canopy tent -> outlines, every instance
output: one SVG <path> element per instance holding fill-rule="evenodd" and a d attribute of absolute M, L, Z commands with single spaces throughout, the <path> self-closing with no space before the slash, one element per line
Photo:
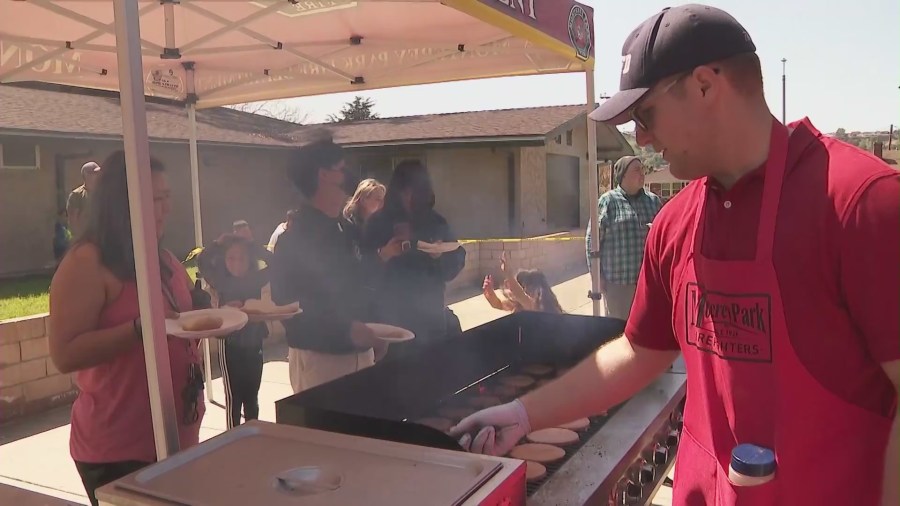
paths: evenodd
<path fill-rule="evenodd" d="M 584 71 L 593 68 L 591 9 L 568 0 L 518 0 L 378 1 L 366 0 L 260 1 L 214 0 L 141 2 L 140 17 L 144 83 L 146 94 L 194 103 L 199 108 L 262 100 L 469 79 Z M 4 0 L 0 31 L 0 81 L 35 80 L 112 90 L 120 88 L 116 62 L 113 12 L 109 0 Z"/>
<path fill-rule="evenodd" d="M 36 81 L 120 91 L 139 297 L 144 333 L 144 344 L 159 459 L 179 449 L 164 326 L 150 181 L 144 95 L 176 99 L 186 104 L 191 125 L 191 166 L 196 245 L 202 245 L 195 109 L 245 102 L 399 86 L 496 77 L 582 72 L 586 75 L 586 108 L 593 108 L 595 98 L 593 78 L 594 50 L 593 10 L 572 0 L 258 0 L 0 0 L 0 82 Z M 595 123 L 587 119 L 591 202 L 597 202 L 598 183 Z M 592 260 L 593 293 L 599 290 L 598 259 Z M 597 228 L 596 205 L 591 206 L 592 227 Z M 599 313 L 599 300 L 594 299 L 594 315 Z"/>

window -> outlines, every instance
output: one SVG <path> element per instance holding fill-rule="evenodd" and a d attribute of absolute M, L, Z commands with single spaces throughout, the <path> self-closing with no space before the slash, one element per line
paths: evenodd
<path fill-rule="evenodd" d="M 27 142 L 8 142 L 0 145 L 0 169 L 23 170 L 36 170 L 39 166 L 39 147 L 36 143 Z"/>
<path fill-rule="evenodd" d="M 568 146 L 572 146 L 573 144 L 573 130 L 567 130 L 565 136 L 566 134 L 566 145 Z"/>
<path fill-rule="evenodd" d="M 664 200 L 668 199 L 680 192 L 687 184 L 686 182 L 664 182 L 660 183 L 652 183 L 645 185 L 649 191 L 654 193 Z"/>
<path fill-rule="evenodd" d="M 558 144 L 562 144 L 562 137 L 563 136 L 559 135 L 555 137 L 555 143 Z"/>

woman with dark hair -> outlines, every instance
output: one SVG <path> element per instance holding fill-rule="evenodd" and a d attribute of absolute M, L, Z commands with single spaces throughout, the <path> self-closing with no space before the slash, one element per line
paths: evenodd
<path fill-rule="evenodd" d="M 118 150 L 106 160 L 101 178 L 91 197 L 91 211 L 87 227 L 62 261 L 53 278 L 50 289 L 50 356 L 56 368 L 63 373 L 74 373 L 80 392 L 72 407 L 71 420 L 70 451 L 91 503 L 97 506 L 96 489 L 155 461 L 156 457 L 138 302 L 124 153 Z M 200 425 L 205 409 L 202 396 L 203 380 L 197 342 L 171 337 L 167 340 L 173 386 L 181 449 L 198 443 Z M 167 316 L 193 309 L 190 277 L 173 254 L 160 248 L 160 271 Z M 161 238 L 171 207 L 171 192 L 162 164 L 151 158 L 150 165 L 156 233 Z"/>
<path fill-rule="evenodd" d="M 456 277 L 464 267 L 466 253 L 462 246 L 451 252 L 440 254 L 429 254 L 417 249 L 418 241 L 433 243 L 450 242 L 455 240 L 447 221 L 434 210 L 435 196 L 430 176 L 425 166 L 417 161 L 404 161 L 395 168 L 387 188 L 384 208 L 370 218 L 365 230 L 362 246 L 363 254 L 377 260 L 366 265 L 381 265 L 382 271 L 376 276 L 374 306 L 377 320 L 409 329 L 416 334 L 416 338 L 410 342 L 393 344 L 388 353 L 389 358 L 405 355 L 455 331 L 455 322 L 447 309 L 444 297 L 446 283 Z M 399 254 L 386 254 L 387 249 L 399 240 L 403 246 Z"/>

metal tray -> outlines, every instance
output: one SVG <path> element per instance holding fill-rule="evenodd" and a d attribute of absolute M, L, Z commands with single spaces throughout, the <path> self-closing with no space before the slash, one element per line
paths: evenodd
<path fill-rule="evenodd" d="M 503 463 L 473 455 L 388 442 L 301 428 L 255 421 L 243 425 L 117 481 L 116 487 L 177 504 L 192 506 L 243 504 L 330 506 L 353 504 L 382 505 L 421 504 L 426 493 L 429 504 L 460 505 L 501 469 Z"/>

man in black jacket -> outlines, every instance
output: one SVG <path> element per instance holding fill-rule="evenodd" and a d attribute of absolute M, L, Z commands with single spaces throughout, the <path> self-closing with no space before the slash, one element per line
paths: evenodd
<path fill-rule="evenodd" d="M 277 304 L 299 301 L 303 313 L 283 323 L 290 348 L 291 381 L 295 392 L 302 391 L 370 366 L 387 351 L 387 344 L 377 338 L 364 323 L 369 317 L 369 293 L 364 282 L 366 274 L 360 261 L 359 249 L 345 227 L 340 213 L 348 196 L 347 185 L 352 182 L 345 172 L 343 149 L 329 139 L 314 142 L 299 149 L 289 169 L 289 176 L 307 200 L 297 212 L 293 225 L 281 235 L 275 248 L 272 281 L 272 296 Z"/>

